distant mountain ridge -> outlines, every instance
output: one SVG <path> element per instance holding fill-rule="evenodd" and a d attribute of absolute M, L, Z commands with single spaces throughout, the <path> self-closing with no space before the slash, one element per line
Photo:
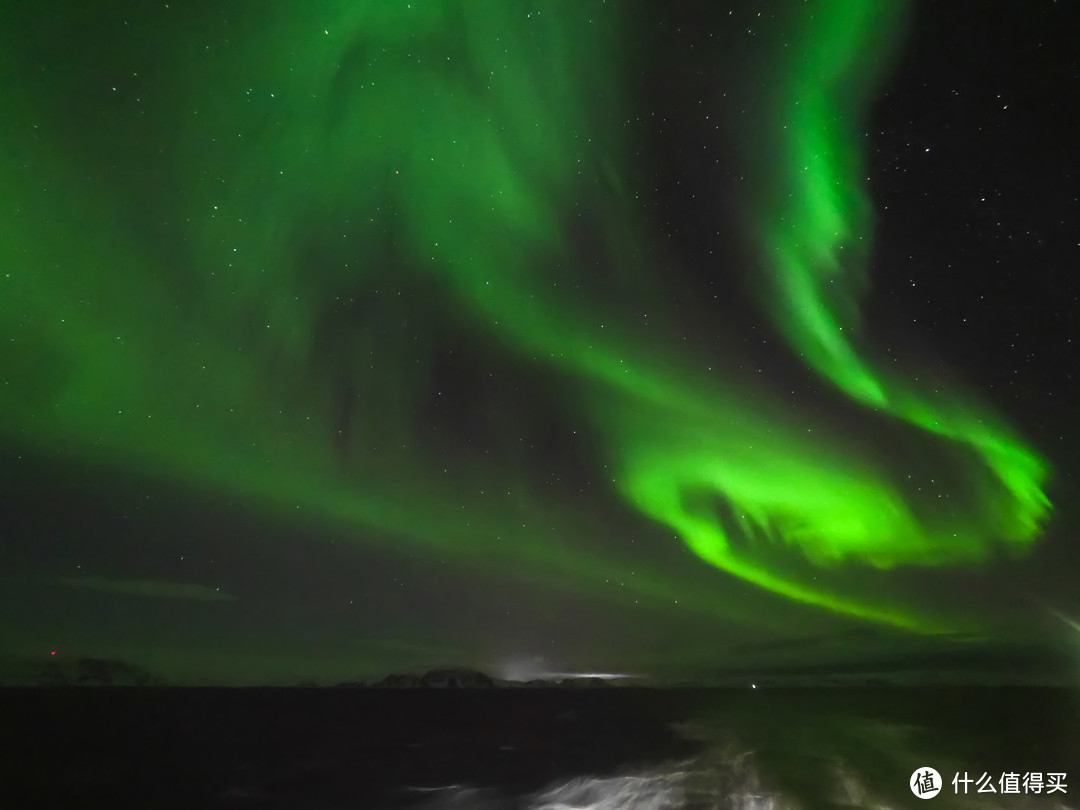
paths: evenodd
<path fill-rule="evenodd" d="M 338 686 L 355 687 L 405 689 L 475 689 L 516 688 L 593 688 L 610 686 L 609 682 L 596 677 L 571 677 L 558 680 L 509 681 L 496 679 L 478 670 L 456 667 L 447 667 L 430 670 L 422 674 L 404 673 L 393 673 L 373 683 L 345 683 Z"/>
<path fill-rule="evenodd" d="M 371 686 L 383 688 L 429 688 L 486 689 L 495 688 L 497 684 L 494 679 L 482 672 L 465 668 L 446 668 L 431 670 L 421 675 L 402 673 L 392 673 Z"/>
<path fill-rule="evenodd" d="M 0 659 L 0 686 L 15 687 L 108 687 L 169 686 L 168 682 L 139 666 L 122 660 L 86 657 L 64 659 L 11 657 Z M 391 673 L 377 680 L 344 682 L 334 685 L 338 688 L 415 689 L 459 689 L 463 690 L 541 688 L 593 688 L 611 686 L 606 680 L 589 677 L 570 677 L 559 680 L 512 681 L 497 679 L 481 671 L 465 667 L 450 666 L 432 669 L 422 673 Z M 294 685 L 301 688 L 325 688 L 325 684 L 321 685 L 311 681 L 302 681 Z"/>
<path fill-rule="evenodd" d="M 7 686 L 53 687 L 136 686 L 161 686 L 165 683 L 148 671 L 137 665 L 118 660 L 88 657 L 81 657 L 73 659 L 48 659 L 44 660 L 16 659 L 5 660 L 0 672 L 0 684 Z"/>

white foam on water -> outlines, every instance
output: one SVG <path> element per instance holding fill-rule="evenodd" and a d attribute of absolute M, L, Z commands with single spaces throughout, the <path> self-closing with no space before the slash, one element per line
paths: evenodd
<path fill-rule="evenodd" d="M 581 777 L 548 789 L 534 798 L 528 806 L 529 810 L 673 810 L 685 806 L 685 797 L 682 782 L 682 774 L 671 775 L 629 776 L 603 778 Z"/>

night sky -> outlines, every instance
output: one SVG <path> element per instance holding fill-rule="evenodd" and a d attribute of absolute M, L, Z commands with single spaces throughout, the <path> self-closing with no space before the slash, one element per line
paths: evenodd
<path fill-rule="evenodd" d="M 470 665 L 501 675 L 608 671 L 687 681 L 743 668 L 880 664 L 909 657 L 1040 650 L 1080 664 L 1077 367 L 1080 307 L 1080 74 L 1070 4 L 1051 2 L 672 2 L 401 0 L 38 2 L 13 4 L 0 25 L 0 476 L 0 653 L 18 659 L 122 658 L 179 683 L 331 682 L 442 665 Z"/>

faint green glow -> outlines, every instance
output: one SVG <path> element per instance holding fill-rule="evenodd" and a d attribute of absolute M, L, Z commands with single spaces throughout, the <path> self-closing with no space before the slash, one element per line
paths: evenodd
<path fill-rule="evenodd" d="M 89 576 L 81 577 L 61 577 L 57 582 L 68 587 L 94 590 L 123 595 L 168 599 L 184 599 L 197 601 L 222 602 L 236 602 L 236 597 L 217 588 L 213 588 L 196 584 L 139 580 L 112 580 Z"/>
<path fill-rule="evenodd" d="M 501 469 L 466 456 L 449 472 L 426 451 L 417 429 L 439 332 L 427 322 L 462 324 L 525 365 L 554 367 L 566 376 L 565 412 L 604 440 L 597 470 L 639 515 L 667 527 L 703 560 L 737 577 L 801 603 L 915 630 L 944 630 L 957 624 L 886 594 L 882 571 L 901 565 L 940 566 L 986 560 L 1000 540 L 1021 548 L 1035 539 L 1047 512 L 1044 463 L 991 414 L 961 393 L 926 394 L 880 371 L 859 347 L 858 307 L 872 234 L 859 127 L 901 6 L 849 1 L 794 4 L 785 17 L 792 47 L 768 53 L 770 82 L 744 140 L 763 145 L 741 156 L 761 181 L 745 203 L 766 263 L 766 305 L 794 352 L 851 399 L 939 438 L 944 454 L 966 447 L 963 508 L 942 513 L 922 503 L 884 449 L 825 414 L 784 403 L 782 381 L 762 382 L 740 373 L 736 344 L 696 345 L 679 333 L 679 313 L 665 310 L 646 218 L 633 203 L 633 151 L 621 127 L 634 103 L 623 91 L 633 47 L 609 3 L 566 1 L 525 16 L 516 4 L 403 3 L 325 1 L 239 16 L 226 38 L 164 40 L 152 87 L 136 102 L 73 76 L 52 86 L 32 71 L 47 45 L 5 44 L 32 80 L 4 79 L 13 121 L 25 122 L 4 136 L 21 159 L 0 163 L 0 180 L 15 209 L 0 230 L 3 425 L 8 440 L 254 497 L 300 519 L 331 519 L 462 563 L 517 572 L 596 593 L 613 577 L 655 605 L 732 615 L 741 598 L 724 577 L 713 590 L 688 585 L 663 570 L 630 573 L 630 563 L 589 543 L 604 527 L 586 502 L 569 506 L 529 490 L 530 470 Z M 625 297 L 594 293 L 568 225 L 584 209 Z M 344 390 L 365 400 L 344 450 L 335 409 Z M 641 327 L 646 306 L 664 326 Z"/>

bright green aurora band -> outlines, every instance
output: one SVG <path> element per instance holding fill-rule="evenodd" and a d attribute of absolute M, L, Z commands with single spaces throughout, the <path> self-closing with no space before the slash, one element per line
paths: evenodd
<path fill-rule="evenodd" d="M 568 418 L 600 440 L 611 482 L 629 507 L 670 530 L 704 562 L 795 601 L 916 631 L 955 629 L 959 623 L 828 576 L 830 571 L 971 563 L 1034 541 L 1048 512 L 1045 464 L 989 412 L 961 393 L 924 389 L 877 363 L 860 339 L 859 304 L 871 242 L 871 206 L 864 188 L 862 122 L 904 11 L 897 3 L 824 0 L 789 5 L 785 40 L 759 54 L 765 86 L 734 136 L 752 191 L 741 206 L 762 262 L 755 268 L 715 267 L 716 274 L 757 274 L 764 308 L 796 356 L 876 421 L 904 423 L 963 467 L 955 509 L 926 509 L 879 449 L 812 409 L 793 408 L 762 376 L 741 373 L 735 347 L 702 350 L 679 336 L 678 317 L 661 303 L 655 248 L 630 178 L 633 151 L 620 126 L 629 116 L 624 68 L 637 44 L 610 4 L 577 0 L 537 4 L 529 15 L 519 3 L 397 0 L 324 0 L 312 4 L 237 5 L 226 36 L 204 37 L 190 20 L 177 42 L 132 45 L 136 68 L 101 50 L 119 87 L 71 88 L 78 79 L 4 69 L 9 130 L 2 180 L 11 206 L 0 234 L 3 428 L 12 442 L 249 497 L 282 510 L 356 527 L 357 533 L 493 570 L 509 568 L 589 592 L 607 578 L 625 578 L 639 596 L 701 612 L 730 610 L 725 578 L 695 592 L 657 571 L 628 575 L 628 563 L 572 539 L 605 531 L 602 524 L 529 487 L 526 474 L 471 458 L 450 470 L 413 435 L 440 332 L 429 323 L 454 323 L 524 364 L 547 368 L 565 382 Z M 594 285 L 571 235 L 574 222 L 584 221 L 609 260 L 615 294 Z M 42 58 L 43 42 L 4 42 L 5 60 Z M 343 387 L 367 402 L 343 428 L 338 401 Z M 140 98 L 126 83 L 149 59 L 154 67 Z"/>

